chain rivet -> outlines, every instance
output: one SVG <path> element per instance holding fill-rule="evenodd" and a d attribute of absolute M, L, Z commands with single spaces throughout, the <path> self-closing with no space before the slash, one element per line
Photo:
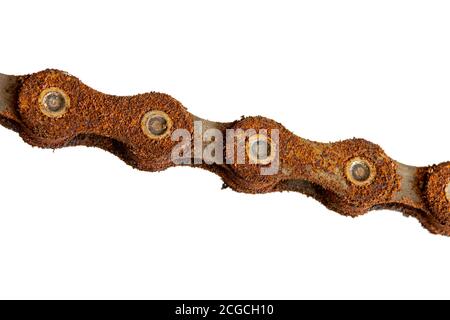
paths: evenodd
<path fill-rule="evenodd" d="M 150 112 L 146 113 L 142 119 L 141 126 L 143 131 L 146 135 L 152 139 L 161 139 L 167 136 L 170 132 L 173 123 L 170 117 L 164 112 L 155 110 Z"/>
<path fill-rule="evenodd" d="M 66 112 L 70 106 L 70 99 L 68 95 L 62 90 L 60 88 L 52 87 L 42 91 L 39 97 L 39 103 L 40 109 L 45 115 L 50 117 L 57 118 L 63 116 Z"/>
<path fill-rule="evenodd" d="M 251 163 L 258 164 L 266 165 L 272 162 L 275 156 L 275 147 L 271 139 L 263 134 L 257 134 L 250 137 L 248 142 L 247 149 L 247 154 L 251 162 Z"/>
<path fill-rule="evenodd" d="M 446 197 L 449 202 L 450 202 L 450 181 L 449 181 L 446 188 L 445 193 L 446 191 Z"/>
<path fill-rule="evenodd" d="M 347 162 L 346 169 L 346 175 L 349 180 L 354 184 L 359 185 L 364 185 L 368 184 L 372 181 L 375 176 L 375 169 L 371 163 L 366 160 L 359 158 L 355 158 Z"/>

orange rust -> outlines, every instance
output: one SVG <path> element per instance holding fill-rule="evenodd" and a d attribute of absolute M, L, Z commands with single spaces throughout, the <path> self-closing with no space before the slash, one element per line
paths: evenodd
<path fill-rule="evenodd" d="M 392 209 L 402 211 L 405 215 L 414 216 L 431 232 L 450 235 L 450 202 L 447 198 L 447 188 L 450 182 L 450 163 L 422 168 L 416 168 L 402 165 L 389 158 L 379 146 L 363 139 L 354 139 L 330 143 L 319 143 L 300 138 L 273 120 L 258 116 L 243 118 L 232 123 L 219 123 L 203 120 L 204 127 L 217 129 L 226 136 L 226 129 L 258 130 L 265 130 L 268 140 L 274 130 L 279 131 L 279 143 L 276 149 L 279 156 L 279 170 L 274 175 L 260 175 L 261 167 L 267 166 L 266 162 L 250 161 L 248 149 L 245 164 L 232 163 L 190 164 L 218 174 L 234 191 L 249 193 L 262 193 L 278 191 L 296 191 L 315 198 L 329 208 L 344 215 L 355 217 L 374 209 Z M 171 152 L 178 142 L 171 139 L 170 134 L 177 129 L 185 129 L 194 137 L 194 121 L 200 119 L 191 114 L 176 100 L 168 95 L 154 92 L 128 97 L 106 95 L 86 86 L 74 77 L 58 70 L 47 70 L 35 74 L 19 77 L 17 83 L 17 100 L 14 107 L 0 113 L 0 123 L 17 131 L 26 142 L 44 148 L 57 148 L 76 145 L 96 146 L 113 153 L 132 166 L 142 170 L 159 171 L 175 165 L 171 160 Z M 70 106 L 57 117 L 51 117 L 42 112 L 42 94 L 55 87 L 67 96 Z M 146 118 L 150 113 L 168 116 L 168 133 L 154 138 L 146 132 Z M 362 159 L 370 168 L 370 177 L 362 182 L 354 181 L 348 176 L 349 164 L 356 159 Z M 232 140 L 231 148 L 237 148 Z"/>

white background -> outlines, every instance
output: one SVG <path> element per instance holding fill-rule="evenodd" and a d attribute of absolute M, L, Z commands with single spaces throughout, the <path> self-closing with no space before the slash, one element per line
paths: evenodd
<path fill-rule="evenodd" d="M 358 219 L 345 218 L 298 193 L 248 195 L 220 190 L 221 179 L 203 170 L 176 167 L 161 173 L 138 172 L 103 150 L 80 147 L 53 151 L 29 147 L 13 132 L 0 128 L 0 298 L 69 298 L 182 299 L 417 298 L 450 298 L 450 238 L 431 235 L 413 219 L 391 211 L 374 212 Z M 417 166 L 449 161 L 450 51 L 450 3 L 446 1 L 388 1 L 96 1 L 4 1 L 0 6 L 0 73 L 25 74 L 51 67 L 69 71 L 90 86 L 107 93 L 130 95 L 154 90 L 169 93 L 183 103 L 192 113 L 212 120 L 232 121 L 243 115 L 261 115 L 275 119 L 302 137 L 325 142 L 360 136 L 381 145 L 396 160 Z"/>

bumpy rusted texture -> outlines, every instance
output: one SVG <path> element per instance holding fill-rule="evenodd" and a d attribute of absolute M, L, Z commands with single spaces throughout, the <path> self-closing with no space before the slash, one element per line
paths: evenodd
<path fill-rule="evenodd" d="M 279 169 L 273 175 L 262 175 L 261 170 L 267 163 L 219 163 L 208 164 L 204 163 L 190 164 L 217 173 L 224 181 L 226 185 L 239 192 L 254 193 L 264 193 L 278 191 L 296 191 L 315 198 L 327 207 L 344 215 L 356 217 L 373 209 L 393 209 L 415 217 L 431 232 L 450 236 L 450 200 L 448 194 L 450 179 L 450 163 L 420 168 L 403 165 L 389 158 L 379 146 L 362 139 L 354 139 L 332 143 L 319 143 L 300 138 L 275 121 L 262 117 L 248 117 L 232 123 L 223 123 L 206 121 L 192 115 L 177 101 L 168 95 L 154 92 L 130 97 L 119 97 L 100 93 L 81 83 L 77 78 L 57 70 L 48 70 L 30 75 L 18 77 L 0 76 L 0 123 L 18 132 L 25 141 L 34 146 L 46 148 L 58 148 L 67 146 L 82 145 L 99 147 L 113 153 L 132 166 L 142 170 L 159 171 L 175 165 L 171 157 L 173 148 L 179 143 L 172 140 L 170 134 L 177 129 L 186 129 L 194 139 L 197 134 L 194 129 L 194 120 L 202 121 L 203 131 L 213 128 L 219 130 L 225 138 L 227 129 L 263 130 L 268 138 L 275 129 L 279 132 L 279 141 L 276 148 Z M 43 95 L 52 99 L 47 102 L 59 108 L 54 116 L 43 109 Z"/>

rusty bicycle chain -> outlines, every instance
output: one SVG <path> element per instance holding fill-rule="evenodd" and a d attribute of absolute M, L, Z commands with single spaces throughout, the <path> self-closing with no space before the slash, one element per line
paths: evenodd
<path fill-rule="evenodd" d="M 191 114 L 176 100 L 168 95 L 154 92 L 127 97 L 121 97 L 103 94 L 85 85 L 75 77 L 57 70 L 47 70 L 30 75 L 16 76 L 0 75 L 0 124 L 17 131 L 28 144 L 44 148 L 57 148 L 80 145 L 99 147 L 116 155 L 135 168 L 148 171 L 159 171 L 176 165 L 171 158 L 172 149 L 178 144 L 169 135 L 177 129 L 183 129 L 195 135 L 194 121 L 200 121 L 204 129 L 217 129 L 225 135 L 228 129 L 257 130 L 264 129 L 267 134 L 250 136 L 248 141 L 271 143 L 269 136 L 276 129 L 279 133 L 279 141 L 272 151 L 277 153 L 280 170 L 271 175 L 260 175 L 260 169 L 268 163 L 248 161 L 243 164 L 224 163 L 192 163 L 191 165 L 208 170 L 220 176 L 226 185 L 239 192 L 252 193 L 263 193 L 279 191 L 296 191 L 315 198 L 330 209 L 344 215 L 355 217 L 375 209 L 393 209 L 416 218 L 432 233 L 450 235 L 450 162 L 426 167 L 412 167 L 397 162 L 387 156 L 379 146 L 363 139 L 354 139 L 331 143 L 314 142 L 298 137 L 275 121 L 262 117 L 246 117 L 231 123 L 222 123 L 203 120 Z M 255 157 L 255 150 L 251 147 L 247 149 L 246 158 Z"/>

